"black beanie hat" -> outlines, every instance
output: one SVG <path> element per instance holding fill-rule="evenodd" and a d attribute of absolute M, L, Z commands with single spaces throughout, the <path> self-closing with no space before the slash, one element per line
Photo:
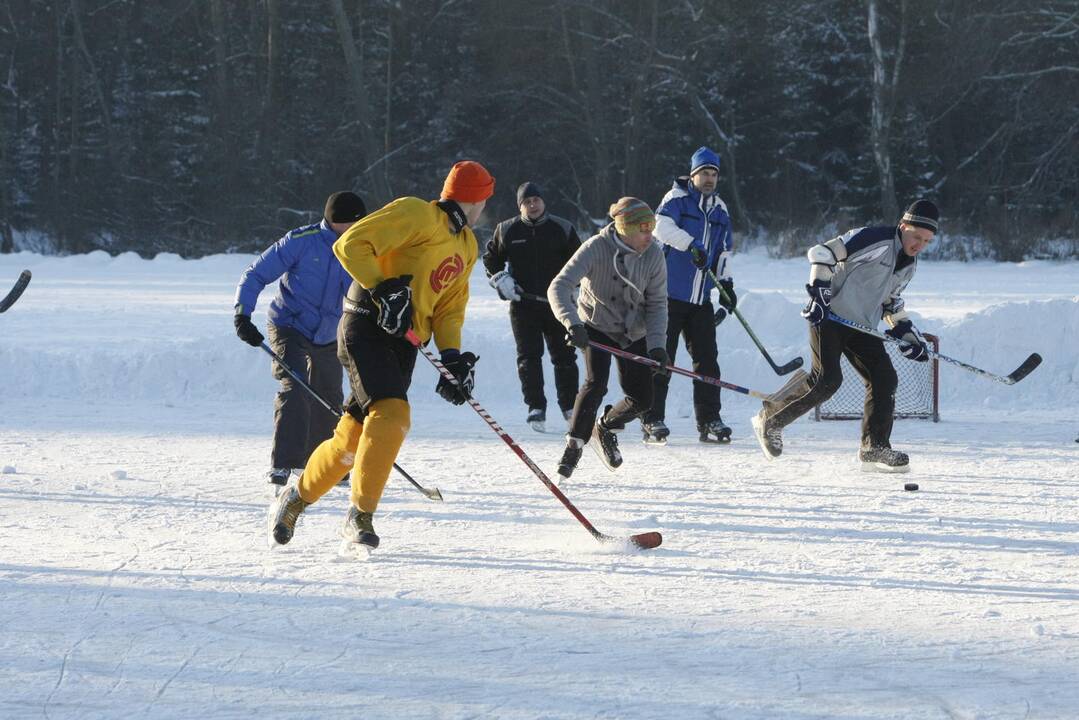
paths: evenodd
<path fill-rule="evenodd" d="M 527 181 L 519 186 L 517 190 L 517 206 L 520 207 L 524 200 L 530 197 L 537 197 L 542 199 L 542 193 L 539 187 L 535 182 Z"/>
<path fill-rule="evenodd" d="M 327 199 L 324 212 L 324 217 L 327 222 L 336 223 L 351 223 L 363 218 L 368 213 L 363 200 L 357 195 L 349 191 L 342 191 L 331 194 Z"/>
<path fill-rule="evenodd" d="M 935 233 L 939 231 L 939 211 L 936 205 L 931 200 L 920 199 L 910 205 L 901 218 L 901 222 L 914 226 L 930 230 Z"/>

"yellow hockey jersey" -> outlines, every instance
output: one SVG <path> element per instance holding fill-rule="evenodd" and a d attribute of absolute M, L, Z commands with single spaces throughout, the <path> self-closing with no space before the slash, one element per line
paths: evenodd
<path fill-rule="evenodd" d="M 469 277 L 479 254 L 475 234 L 466 226 L 457 235 L 452 232 L 447 214 L 432 201 L 428 202 L 411 196 L 397 199 L 359 221 L 337 239 L 333 247 L 334 253 L 348 273 L 365 288 L 371 290 L 383 280 L 408 274 L 412 276 L 413 330 L 424 344 L 433 335 L 438 349 L 460 348 L 462 326 L 469 295 Z"/>

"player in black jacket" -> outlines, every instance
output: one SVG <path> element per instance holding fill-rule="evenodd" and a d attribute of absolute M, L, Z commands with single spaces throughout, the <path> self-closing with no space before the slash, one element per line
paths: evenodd
<path fill-rule="evenodd" d="M 490 283 L 502 299 L 510 302 L 510 318 L 517 349 L 517 365 L 524 400 L 529 409 L 527 420 L 537 431 L 544 432 L 547 406 L 541 361 L 545 339 L 553 365 L 558 404 L 565 419 L 571 415 L 578 388 L 578 370 L 575 350 L 567 344 L 565 330 L 552 313 L 546 299 L 548 285 L 581 245 L 575 229 L 567 220 L 547 213 L 540 189 L 535 183 L 525 182 L 516 190 L 520 216 L 499 223 L 482 258 Z"/>

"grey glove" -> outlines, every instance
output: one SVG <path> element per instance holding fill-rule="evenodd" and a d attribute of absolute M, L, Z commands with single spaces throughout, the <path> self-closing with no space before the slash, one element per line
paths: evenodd
<path fill-rule="evenodd" d="M 586 329 L 583 324 L 573 324 L 568 331 L 568 344 L 582 350 L 586 349 L 589 344 L 589 337 Z"/>

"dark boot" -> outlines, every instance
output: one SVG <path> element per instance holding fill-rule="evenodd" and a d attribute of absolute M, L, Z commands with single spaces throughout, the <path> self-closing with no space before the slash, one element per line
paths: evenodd
<path fill-rule="evenodd" d="M 657 420 L 652 422 L 642 422 L 643 442 L 647 444 L 654 444 L 661 445 L 666 444 L 670 431 L 663 420 Z"/>
<path fill-rule="evenodd" d="M 755 435 L 766 458 L 772 460 L 781 455 L 783 450 L 782 428 L 775 426 L 767 417 L 763 408 L 751 421 Z"/>
<path fill-rule="evenodd" d="M 564 478 L 569 478 L 576 468 L 583 453 L 583 441 L 571 437 L 567 439 L 567 445 L 558 466 L 557 473 Z"/>
<path fill-rule="evenodd" d="M 719 415 L 716 419 L 708 422 L 698 423 L 699 440 L 706 443 L 723 444 L 729 443 L 731 439 L 731 428 L 725 424 Z"/>

